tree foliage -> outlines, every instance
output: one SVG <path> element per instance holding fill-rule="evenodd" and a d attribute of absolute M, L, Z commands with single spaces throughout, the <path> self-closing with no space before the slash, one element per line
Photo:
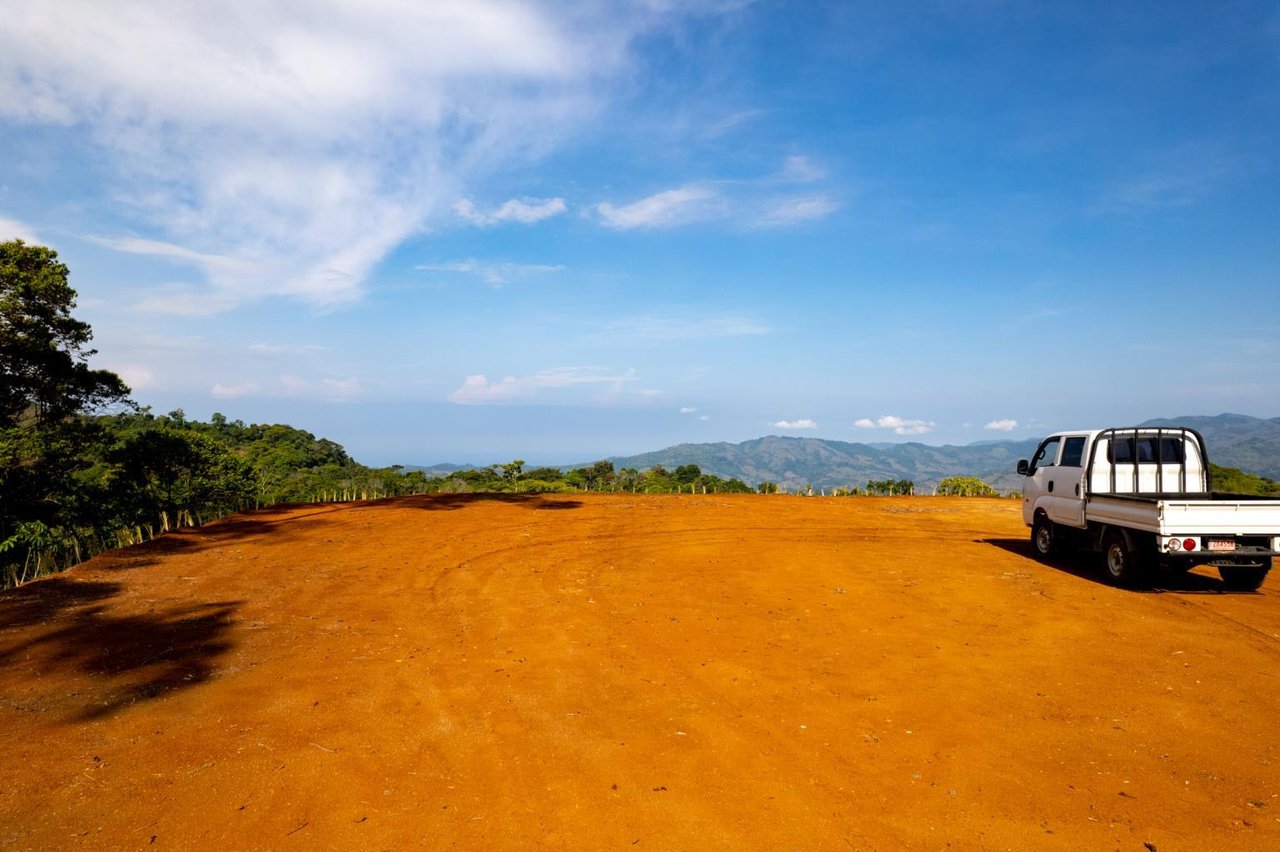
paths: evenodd
<path fill-rule="evenodd" d="M 79 413 L 126 399 L 130 390 L 116 373 L 90 369 L 86 360 L 96 352 L 87 348 L 92 336 L 89 325 L 71 316 L 76 296 L 68 281 L 69 269 L 57 260 L 57 252 L 41 246 L 28 246 L 18 239 L 0 244 L 0 428 L 53 424 Z"/>
<path fill-rule="evenodd" d="M 953 476 L 942 479 L 938 484 L 936 494 L 943 496 L 962 496 L 966 497 L 979 496 L 998 496 L 998 491 L 976 476 Z"/>
<path fill-rule="evenodd" d="M 867 495 L 885 496 L 906 495 L 914 494 L 914 482 L 903 479 L 898 480 L 869 480 L 866 485 L 866 491 Z"/>
<path fill-rule="evenodd" d="M 1251 495 L 1280 496 L 1280 483 L 1266 477 L 1244 472 L 1235 468 L 1225 467 L 1210 463 L 1210 472 L 1212 484 L 1215 491 Z"/>

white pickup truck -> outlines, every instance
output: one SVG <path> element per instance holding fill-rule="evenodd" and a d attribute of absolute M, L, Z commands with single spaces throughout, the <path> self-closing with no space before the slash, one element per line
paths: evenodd
<path fill-rule="evenodd" d="M 1185 571 L 1200 564 L 1214 565 L 1229 590 L 1255 590 L 1262 584 L 1280 547 L 1280 499 L 1212 492 L 1208 460 L 1202 435 L 1189 428 L 1136 427 L 1064 432 L 1044 438 L 1031 461 L 1019 460 L 1016 472 L 1024 476 L 1022 513 L 1038 558 L 1048 559 L 1072 544 L 1103 553 L 1107 579 L 1118 585 L 1135 585 L 1148 578 L 1156 566 Z"/>

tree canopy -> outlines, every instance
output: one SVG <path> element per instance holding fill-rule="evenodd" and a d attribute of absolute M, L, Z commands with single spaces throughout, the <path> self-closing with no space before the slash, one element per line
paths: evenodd
<path fill-rule="evenodd" d="M 120 377 L 110 371 L 90 369 L 87 362 L 95 351 L 87 348 L 92 336 L 90 326 L 72 316 L 76 295 L 68 280 L 69 271 L 51 248 L 25 245 L 20 239 L 0 243 L 0 429 L 24 423 L 47 423 L 128 398 L 129 389 Z"/>

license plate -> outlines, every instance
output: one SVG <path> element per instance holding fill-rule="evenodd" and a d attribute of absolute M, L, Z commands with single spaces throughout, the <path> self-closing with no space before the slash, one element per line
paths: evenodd
<path fill-rule="evenodd" d="M 1207 543 L 1207 549 L 1211 551 L 1220 552 L 1234 551 L 1236 548 L 1236 542 L 1231 539 L 1209 539 Z"/>

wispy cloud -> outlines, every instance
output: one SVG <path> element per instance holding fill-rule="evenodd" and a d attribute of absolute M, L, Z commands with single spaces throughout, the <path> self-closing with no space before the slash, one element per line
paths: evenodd
<path fill-rule="evenodd" d="M 563 198 L 556 197 L 549 199 L 520 198 L 508 200 L 493 210 L 486 212 L 481 210 L 469 199 L 461 199 L 454 204 L 454 211 L 460 217 L 480 227 L 486 227 L 507 222 L 515 222 L 523 224 L 531 224 L 563 214 L 568 209 Z"/>
<path fill-rule="evenodd" d="M 896 434 L 902 436 L 913 436 L 925 434 L 933 430 L 937 424 L 932 421 L 909 419 L 891 415 L 886 415 L 873 420 L 869 418 L 862 418 L 855 421 L 853 425 L 857 428 L 864 429 L 890 429 Z"/>
<path fill-rule="evenodd" d="M 772 427 L 784 430 L 814 430 L 818 429 L 818 425 L 813 419 L 798 419 L 796 420 L 780 420 L 770 424 Z"/>
<path fill-rule="evenodd" d="M 501 286 L 513 280 L 531 275 L 562 271 L 565 267 L 561 265 L 533 264 L 524 264 L 504 262 L 491 262 L 472 259 L 444 263 L 419 265 L 415 268 L 423 271 L 460 273 L 477 277 L 494 286 Z"/>
<path fill-rule="evenodd" d="M 259 381 L 250 381 L 227 383 L 215 383 L 210 390 L 210 395 L 217 399 L 232 399 L 257 396 L 282 398 L 300 398 L 336 402 L 345 402 L 355 399 L 363 393 L 363 388 L 359 380 L 353 377 L 332 377 L 308 378 L 292 374 L 281 374 L 273 384 L 265 385 Z"/>
<path fill-rule="evenodd" d="M 246 383 L 233 384 L 215 383 L 210 390 L 210 395 L 216 399 L 235 399 L 259 394 L 262 390 L 257 383 L 245 382 Z"/>
<path fill-rule="evenodd" d="M 629 204 L 599 203 L 593 209 L 603 226 L 616 230 L 666 228 L 706 221 L 723 221 L 749 228 L 784 228 L 823 218 L 840 208 L 839 202 L 824 193 L 811 191 L 811 185 L 824 179 L 827 172 L 806 156 L 795 155 L 786 158 L 777 172 L 749 179 L 708 179 L 657 192 Z M 795 192 L 802 184 L 808 191 L 799 195 Z"/>
<path fill-rule="evenodd" d="M 814 163 L 810 157 L 799 155 L 795 155 L 785 158 L 778 180 L 783 182 L 808 183 L 817 181 L 826 177 L 826 170 Z"/>
<path fill-rule="evenodd" d="M 604 225 L 615 230 L 643 229 L 668 227 L 716 217 L 723 212 L 718 193 L 712 187 L 701 185 L 690 185 L 659 192 L 629 204 L 619 206 L 606 202 L 598 204 L 595 209 Z"/>
<path fill-rule="evenodd" d="M 1188 144 L 1154 157 L 1140 169 L 1106 188 L 1091 210 L 1095 213 L 1106 214 L 1141 213 L 1164 209 L 1175 209 L 1191 206 L 1218 192 L 1248 169 L 1247 164 L 1209 144 Z"/>
<path fill-rule="evenodd" d="M 141 298 L 133 305 L 133 309 L 139 313 L 165 316 L 184 317 L 209 317 L 224 313 L 234 307 L 236 300 L 218 292 L 209 292 L 203 288 L 188 284 L 171 284 L 152 288 L 151 292 Z"/>
<path fill-rule="evenodd" d="M 839 204 L 833 200 L 824 196 L 812 196 L 789 198 L 771 201 L 753 223 L 757 228 L 776 228 L 794 226 L 802 223 L 824 218 L 839 209 Z"/>
<path fill-rule="evenodd" d="M 766 114 L 765 110 L 755 109 L 741 110 L 718 119 L 704 126 L 700 134 L 704 139 L 717 139 L 730 133 L 740 127 L 748 124 Z"/>
<path fill-rule="evenodd" d="M 0 242 L 15 239 L 22 240 L 29 244 L 39 244 L 40 240 L 36 235 L 35 229 L 17 220 L 0 216 Z"/>
<path fill-rule="evenodd" d="M 999 419 L 988 422 L 985 426 L 985 429 L 991 431 L 1009 432 L 1017 429 L 1019 425 L 1017 420 L 1013 419 Z"/>
<path fill-rule="evenodd" d="M 600 83 L 625 66 L 632 37 L 689 12 L 642 3 L 565 11 L 555 4 L 482 0 L 414 4 L 393 0 L 328 0 L 322 14 L 299 15 L 292 0 L 266 0 L 251 4 L 31 3 L 7 15 L 0 36 L 0 118 L 10 125 L 71 125 L 109 183 L 96 189 L 128 207 L 128 229 L 169 246 L 165 251 L 143 251 L 197 268 L 224 303 L 278 295 L 330 306 L 360 297 L 367 274 L 391 249 L 445 215 L 467 187 L 498 167 L 551 150 L 598 110 Z M 471 210 L 481 220 L 527 222 L 564 212 L 561 199 L 513 199 L 492 211 Z M 125 252 L 143 248 L 124 239 L 109 244 Z"/>
<path fill-rule="evenodd" d="M 602 388 L 607 392 L 603 398 L 614 397 L 621 392 L 626 384 L 637 381 L 638 377 L 634 369 L 617 374 L 600 367 L 564 367 L 540 371 L 530 376 L 489 380 L 485 374 L 468 375 L 460 387 L 448 395 L 448 399 L 454 403 L 475 405 L 496 404 L 512 404 L 532 401 L 551 392 L 577 388 Z"/>

